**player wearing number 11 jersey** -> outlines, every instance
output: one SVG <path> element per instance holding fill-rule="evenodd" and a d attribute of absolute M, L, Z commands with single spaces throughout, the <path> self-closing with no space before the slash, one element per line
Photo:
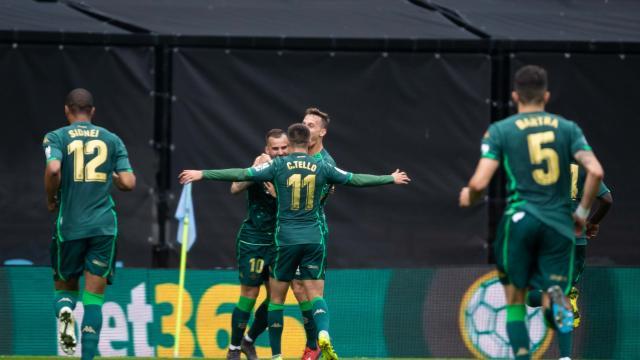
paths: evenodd
<path fill-rule="evenodd" d="M 573 314 L 566 295 L 571 287 L 575 238 L 574 229 L 582 229 L 603 176 L 603 171 L 578 125 L 558 115 L 545 112 L 545 105 L 549 98 L 546 71 L 538 66 L 524 66 L 515 75 L 513 99 L 518 105 L 518 114 L 491 125 L 482 142 L 482 157 L 472 178 L 460 194 L 460 205 L 466 207 L 478 200 L 501 162 L 507 175 L 508 203 L 496 236 L 494 246 L 499 277 L 504 286 L 507 303 L 507 333 L 516 359 L 530 359 L 529 347 L 530 343 L 525 323 L 526 311 L 524 303 L 527 287 L 535 287 L 546 290 L 542 300 L 549 326 L 558 331 L 559 342 L 564 342 L 563 338 L 569 338 L 573 327 Z M 585 168 L 587 174 L 584 187 L 584 194 L 572 217 L 570 164 L 574 159 Z M 561 357 L 566 360 L 570 354 L 563 353 L 561 345 Z"/>
<path fill-rule="evenodd" d="M 56 215 L 51 250 L 51 256 L 55 286 L 54 310 L 59 322 L 59 340 L 62 350 L 68 354 L 74 354 L 76 345 L 73 311 L 78 297 L 78 281 L 80 276 L 85 275 L 85 287 L 82 297 L 84 315 L 80 330 L 82 334 L 82 360 L 91 360 L 95 356 L 102 324 L 102 308 L 105 286 L 111 282 L 114 272 L 117 232 L 117 219 L 114 202 L 110 195 L 112 184 L 123 191 L 131 191 L 135 186 L 135 178 L 130 165 L 126 148 L 118 136 L 90 122 L 95 110 L 92 96 L 86 89 L 75 89 L 66 97 L 65 114 L 70 124 L 47 134 L 42 142 L 46 158 L 45 181 L 48 209 Z"/>

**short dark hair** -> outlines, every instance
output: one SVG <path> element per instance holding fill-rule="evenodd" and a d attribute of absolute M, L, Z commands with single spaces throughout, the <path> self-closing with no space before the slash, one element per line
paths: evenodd
<path fill-rule="evenodd" d="M 520 102 L 524 104 L 539 104 L 544 102 L 544 95 L 547 90 L 548 82 L 546 70 L 540 66 L 532 65 L 526 65 L 517 71 L 514 78 L 514 89 L 518 95 Z"/>
<path fill-rule="evenodd" d="M 289 126 L 287 133 L 289 140 L 290 144 L 294 147 L 307 147 L 309 143 L 310 135 L 310 131 L 307 126 L 301 123 L 296 123 Z"/>
<path fill-rule="evenodd" d="M 320 117 L 322 121 L 321 120 L 323 128 L 328 128 L 330 122 L 330 118 L 328 114 L 324 112 L 323 112 L 317 108 L 313 107 L 305 109 L 305 116 L 308 115 L 314 115 Z"/>
<path fill-rule="evenodd" d="M 284 130 L 277 128 L 275 128 L 268 131 L 265 136 L 265 142 L 268 143 L 270 137 L 271 138 L 279 138 L 283 136 L 286 136 L 286 134 Z"/>
<path fill-rule="evenodd" d="M 90 114 L 92 109 L 94 108 L 93 97 L 91 93 L 87 90 L 82 88 L 76 88 L 70 92 L 66 97 L 65 104 L 73 114 L 81 113 Z"/>

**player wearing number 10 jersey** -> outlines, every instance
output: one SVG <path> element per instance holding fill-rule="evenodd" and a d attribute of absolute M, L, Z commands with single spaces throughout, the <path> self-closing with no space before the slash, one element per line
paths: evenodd
<path fill-rule="evenodd" d="M 68 354 L 74 354 L 76 344 L 73 313 L 78 295 L 78 278 L 85 274 L 85 288 L 82 296 L 84 315 L 81 327 L 82 339 L 82 360 L 90 360 L 95 356 L 102 324 L 101 307 L 104 301 L 104 291 L 107 283 L 111 283 L 114 272 L 117 232 L 117 220 L 114 203 L 110 195 L 112 183 L 122 191 L 131 191 L 135 186 L 135 180 L 124 144 L 119 137 L 105 129 L 92 124 L 91 119 L 95 111 L 92 95 L 85 89 L 74 89 L 67 97 L 65 104 L 65 113 L 70 124 L 46 134 L 43 143 L 47 163 L 45 171 L 45 186 L 49 211 L 56 214 L 55 226 L 51 247 L 51 255 L 55 286 L 54 310 L 59 322 L 59 341 L 62 349 Z"/>
<path fill-rule="evenodd" d="M 491 125 L 482 142 L 482 157 L 467 187 L 463 188 L 460 194 L 460 205 L 466 207 L 478 200 L 502 161 L 507 177 L 508 203 L 497 233 L 494 246 L 499 276 L 504 286 L 507 303 L 507 333 L 516 359 L 530 359 L 529 347 L 530 343 L 525 323 L 526 309 L 524 303 L 527 287 L 546 289 L 542 300 L 549 326 L 558 331 L 559 342 L 564 342 L 563 338 L 569 338 L 573 327 L 573 313 L 566 296 L 572 284 L 575 236 L 574 229 L 582 229 L 603 175 L 603 171 L 578 125 L 557 115 L 545 112 L 545 105 L 549 98 L 546 71 L 538 66 L 524 66 L 515 75 L 513 99 L 518 105 L 518 114 Z M 572 217 L 570 164 L 574 159 L 585 168 L 587 174 L 584 187 L 584 194 Z M 561 349 L 561 356 L 565 359 L 570 355 Z"/>

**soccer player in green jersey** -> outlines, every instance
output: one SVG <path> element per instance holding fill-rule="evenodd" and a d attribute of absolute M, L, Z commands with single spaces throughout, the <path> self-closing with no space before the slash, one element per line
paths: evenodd
<path fill-rule="evenodd" d="M 303 275 L 298 268 L 291 284 L 292 290 L 299 304 L 302 316 L 306 337 L 306 344 L 301 360 L 315 360 L 319 358 L 321 352 L 317 344 L 317 328 L 313 319 L 311 300 L 308 298 L 302 283 Z M 316 108 L 309 108 L 305 110 L 303 122 L 310 130 L 310 136 L 308 154 L 319 160 L 325 161 L 329 164 L 335 167 L 336 165 L 335 161 L 324 147 L 323 142 L 330 120 L 328 114 L 323 112 Z M 263 307 L 264 307 L 266 316 L 266 305 L 262 304 L 256 314 L 256 318 L 248 333 L 243 340 L 243 347 L 249 349 L 249 345 L 267 328 L 267 323 L 260 321 Z M 333 190 L 333 186 L 325 185 L 321 193 L 320 210 L 320 214 L 325 231 L 325 239 L 328 239 L 328 228 L 324 208 L 328 196 Z M 324 279 L 324 272 L 319 278 Z"/>
<path fill-rule="evenodd" d="M 236 237 L 236 248 L 241 288 L 240 298 L 232 314 L 232 326 L 230 346 L 227 355 L 228 360 L 240 359 L 241 350 L 251 360 L 257 359 L 254 341 L 267 326 L 267 311 L 269 302 L 268 289 L 268 268 L 271 263 L 277 212 L 275 194 L 271 194 L 273 185 L 269 183 L 245 181 L 231 183 L 231 194 L 240 194 L 246 190 L 247 196 L 247 214 Z M 269 161 L 279 156 L 287 155 L 288 147 L 288 139 L 286 133 L 280 129 L 271 129 L 265 136 L 266 143 L 264 153 L 257 157 L 253 163 L 254 167 Z M 256 310 L 254 323 L 249 334 L 243 338 L 247 323 L 259 293 L 260 287 L 263 283 L 267 286 L 267 298 Z"/>
<path fill-rule="evenodd" d="M 518 114 L 492 124 L 484 137 L 482 144 L 482 156 L 468 185 L 460 191 L 459 206 L 467 207 L 478 201 L 502 161 L 507 176 L 508 202 L 494 245 L 499 276 L 504 286 L 507 303 L 507 332 L 516 359 L 530 359 L 530 343 L 525 321 L 526 311 L 525 298 L 528 287 L 538 285 L 545 290 L 542 301 L 547 324 L 562 337 L 573 330 L 573 314 L 566 294 L 572 286 L 575 232 L 583 227 L 603 176 L 602 168 L 586 141 L 581 129 L 573 122 L 544 111 L 549 97 L 546 71 L 538 66 L 529 65 L 518 70 L 515 75 L 512 97 L 518 108 Z M 570 164 L 574 160 L 585 168 L 586 174 L 583 197 L 572 216 L 570 193 L 571 189 Z"/>
<path fill-rule="evenodd" d="M 580 316 L 577 302 L 579 295 L 579 291 L 577 285 L 581 279 L 585 268 L 587 240 L 595 238 L 599 231 L 600 222 L 604 219 L 610 208 L 613 203 L 613 200 L 610 189 L 602 182 L 596 196 L 597 202 L 597 208 L 591 215 L 587 221 L 586 226 L 576 238 L 575 254 L 574 281 L 570 292 L 569 297 L 574 313 L 574 327 L 578 327 L 580 323 Z M 572 183 L 571 194 L 573 208 L 576 208 L 581 200 L 584 190 L 584 183 L 586 175 L 584 169 L 575 164 L 571 164 Z"/>
<path fill-rule="evenodd" d="M 319 191 L 327 184 L 344 184 L 352 186 L 372 186 L 388 184 L 407 184 L 410 180 L 405 173 L 398 170 L 388 176 L 376 176 L 346 172 L 308 155 L 309 129 L 302 124 L 293 124 L 288 128 L 289 146 L 289 155 L 277 158 L 268 163 L 247 169 L 199 170 L 185 170 L 178 176 L 182 184 L 203 179 L 227 181 L 273 181 L 277 192 L 278 208 L 275 241 L 276 246 L 275 259 L 270 269 L 270 280 L 271 298 L 268 311 L 269 334 L 273 357 L 277 359 L 281 359 L 281 339 L 283 328 L 283 314 L 285 295 L 298 267 L 310 280 L 303 280 L 306 294 L 312 299 L 314 319 L 319 330 L 318 341 L 325 357 L 332 360 L 337 359 L 329 333 L 329 312 L 323 296 L 323 282 L 318 280 L 323 271 L 324 264 L 326 260 L 324 227 L 319 215 L 320 201 Z"/>
<path fill-rule="evenodd" d="M 96 354 L 102 323 L 102 307 L 106 285 L 111 284 L 114 272 L 117 232 L 117 220 L 114 202 L 110 195 L 112 183 L 122 191 L 134 190 L 136 179 L 129 162 L 127 151 L 121 139 L 111 132 L 90 122 L 95 112 L 92 95 L 86 89 L 75 89 L 67 95 L 64 109 L 69 125 L 47 133 L 43 141 L 46 158 L 45 183 L 48 210 L 57 214 L 51 248 L 51 256 L 54 273 L 55 297 L 53 303 L 59 327 L 59 340 L 62 350 L 71 356 L 75 351 L 76 344 L 74 312 L 79 290 L 78 280 L 80 276 L 85 275 L 85 286 L 82 296 L 84 315 L 81 326 L 82 360 L 92 360 Z"/>

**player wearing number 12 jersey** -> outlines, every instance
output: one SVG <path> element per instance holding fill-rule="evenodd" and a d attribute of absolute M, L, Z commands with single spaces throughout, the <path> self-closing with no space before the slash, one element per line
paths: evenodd
<path fill-rule="evenodd" d="M 198 170 L 185 170 L 179 176 L 181 184 L 202 179 L 229 181 L 273 181 L 277 193 L 278 207 L 277 220 L 274 240 L 276 246 L 275 259 L 270 268 L 270 277 L 271 299 L 268 311 L 269 337 L 273 356 L 277 359 L 281 359 L 281 339 L 283 328 L 283 312 L 286 293 L 298 266 L 300 270 L 307 295 L 313 300 L 313 316 L 319 331 L 318 338 L 325 359 L 333 360 L 337 359 L 329 334 L 329 310 L 323 298 L 323 288 L 314 286 L 316 282 L 307 279 L 317 279 L 322 275 L 325 261 L 325 228 L 319 213 L 321 189 L 327 184 L 342 184 L 354 186 L 372 186 L 388 184 L 406 184 L 410 181 L 406 174 L 398 170 L 391 175 L 377 176 L 345 172 L 313 157 L 308 155 L 309 129 L 301 123 L 289 126 L 288 133 L 290 150 L 288 156 L 276 158 L 271 162 L 248 169 Z"/>
<path fill-rule="evenodd" d="M 549 98 L 546 71 L 538 66 L 525 66 L 515 74 L 513 99 L 518 105 L 518 114 L 491 125 L 482 142 L 482 157 L 467 187 L 463 188 L 460 194 L 460 205 L 466 208 L 478 200 L 502 161 L 507 177 L 508 203 L 496 236 L 495 247 L 496 262 L 500 279 L 504 286 L 507 303 L 507 333 L 516 359 L 530 359 L 529 347 L 530 343 L 525 323 L 526 309 L 524 303 L 527 287 L 538 287 L 546 290 L 542 300 L 549 326 L 558 331 L 558 338 L 569 337 L 573 327 L 573 313 L 566 294 L 571 287 L 575 238 L 574 229 L 581 229 L 585 224 L 586 218 L 603 176 L 603 171 L 579 127 L 573 122 L 545 111 L 545 105 Z M 574 159 L 585 168 L 587 173 L 582 200 L 574 212 L 572 222 L 570 164 Z M 569 354 L 561 354 L 564 360 Z"/>
<path fill-rule="evenodd" d="M 95 111 L 92 95 L 85 89 L 74 89 L 67 97 L 65 104 L 65 114 L 70 124 L 46 134 L 43 143 L 47 163 L 45 171 L 45 186 L 49 211 L 56 214 L 55 226 L 51 247 L 51 255 L 55 286 L 54 310 L 59 322 L 59 341 L 62 349 L 68 354 L 74 354 L 76 344 L 73 313 L 78 295 L 78 278 L 85 274 L 85 287 L 82 296 L 84 315 L 81 326 L 82 360 L 92 360 L 96 353 L 102 324 L 102 307 L 105 287 L 113 279 L 118 228 L 115 206 L 110 194 L 112 184 L 123 191 L 131 191 L 135 186 L 135 178 L 130 165 L 126 148 L 118 136 L 90 122 Z"/>

